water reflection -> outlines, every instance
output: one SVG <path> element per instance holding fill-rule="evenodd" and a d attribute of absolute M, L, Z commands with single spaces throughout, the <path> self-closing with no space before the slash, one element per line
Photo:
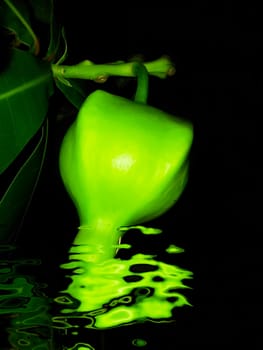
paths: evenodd
<path fill-rule="evenodd" d="M 0 263 L 0 304 L 1 326 L 1 349 L 23 349 L 25 350 L 52 349 L 52 328 L 51 326 L 52 320 L 49 313 L 50 304 L 50 300 L 46 295 L 44 291 L 47 286 L 37 281 L 35 277 L 30 274 L 30 268 L 41 264 L 41 261 L 37 259 L 15 259 L 11 253 L 15 252 L 15 247 L 6 245 L 0 247 L 1 258 Z"/>
<path fill-rule="evenodd" d="M 50 286 L 52 280 L 42 281 L 40 271 L 51 267 L 45 267 L 40 259 L 24 257 L 16 246 L 2 245 L 0 249 L 0 319 L 1 333 L 0 338 L 1 350 L 77 350 L 92 349 L 96 350 L 112 348 L 112 344 L 105 344 L 104 338 L 105 330 L 107 335 L 124 326 L 129 337 L 124 339 L 128 349 L 133 349 L 139 347 L 150 350 L 149 339 L 144 339 L 143 325 L 147 324 L 174 323 L 177 308 L 191 305 L 183 293 L 188 287 L 184 281 L 192 278 L 192 272 L 167 262 L 161 261 L 156 255 L 144 254 L 139 252 L 130 254 L 126 259 L 122 258 L 109 259 L 103 262 L 96 263 L 94 259 L 94 247 L 83 246 L 78 248 L 75 254 L 72 247 L 68 262 L 61 264 L 60 271 L 66 285 L 64 289 L 54 291 Z M 165 254 L 169 256 L 184 252 L 173 244 L 167 246 Z M 123 250 L 130 251 L 130 244 L 121 244 L 115 247 L 119 252 Z M 133 327 L 139 326 L 135 333 Z M 124 333 L 122 329 L 119 334 Z"/>
<path fill-rule="evenodd" d="M 88 252 L 89 247 L 83 246 L 83 253 L 78 253 L 78 256 L 74 255 L 74 260 L 60 266 L 64 269 L 70 269 L 70 274 L 71 282 L 67 289 L 62 292 L 62 296 L 56 297 L 56 302 L 60 303 L 63 307 L 61 313 L 66 315 L 67 322 L 65 322 L 64 327 L 69 327 L 70 322 L 70 318 L 74 319 L 81 318 L 85 320 L 85 328 L 91 328 L 102 329 L 132 324 L 138 321 L 165 322 L 172 321 L 172 312 L 174 308 L 190 304 L 180 290 L 188 288 L 182 281 L 192 277 L 192 273 L 184 269 L 156 260 L 153 255 L 137 254 L 127 260 L 113 259 L 109 259 L 101 263 L 94 263 L 92 259 L 94 252 Z M 63 323 L 63 316 L 59 316 L 54 319 L 55 322 Z"/>

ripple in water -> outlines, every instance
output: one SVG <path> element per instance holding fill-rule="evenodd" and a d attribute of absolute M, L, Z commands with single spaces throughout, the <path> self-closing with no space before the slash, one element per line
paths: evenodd
<path fill-rule="evenodd" d="M 53 317 L 54 327 L 63 328 L 74 327 L 78 320 L 84 323 L 84 328 L 103 329 L 130 325 L 138 322 L 173 322 L 173 310 L 177 307 L 191 305 L 187 299 L 182 293 L 182 289 L 190 288 L 184 284 L 184 280 L 192 278 L 192 272 L 174 265 L 156 260 L 154 255 L 136 254 L 127 260 L 123 260 L 115 258 L 106 260 L 98 263 L 96 256 L 100 253 L 99 248 L 81 245 L 72 247 L 71 252 L 77 252 L 70 256 L 70 261 L 61 265 L 61 269 L 70 270 L 68 276 L 72 281 L 65 290 L 61 291 L 59 296 L 54 300 L 62 307 L 60 315 Z M 182 252 L 183 250 L 171 244 L 165 251 L 169 254 Z M 129 245 L 120 245 L 116 249 L 128 249 Z"/>

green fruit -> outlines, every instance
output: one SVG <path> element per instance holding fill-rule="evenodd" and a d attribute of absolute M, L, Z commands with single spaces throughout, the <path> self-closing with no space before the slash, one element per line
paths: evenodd
<path fill-rule="evenodd" d="M 192 125 L 188 122 L 145 104 L 129 100 L 103 91 L 98 90 L 89 95 L 83 104 L 76 119 L 67 132 L 61 145 L 60 160 L 60 171 L 64 184 L 78 211 L 80 222 L 80 229 L 73 243 L 83 245 L 103 245 L 103 258 L 111 257 L 115 254 L 112 245 L 117 243 L 121 235 L 119 227 L 137 224 L 149 221 L 161 215 L 174 205 L 186 185 L 188 173 L 188 154 L 192 143 L 193 135 Z"/>

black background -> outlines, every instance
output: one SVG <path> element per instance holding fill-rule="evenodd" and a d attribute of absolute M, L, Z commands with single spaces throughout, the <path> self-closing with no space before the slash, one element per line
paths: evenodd
<path fill-rule="evenodd" d="M 194 126 L 194 141 L 190 157 L 191 162 L 189 183 L 182 196 L 172 209 L 149 225 L 163 228 L 167 240 L 171 239 L 186 251 L 178 258 L 178 265 L 194 271 L 193 290 L 188 293 L 194 308 L 178 311 L 176 327 L 152 326 L 137 329 L 141 336 L 148 337 L 149 349 L 183 348 L 187 345 L 201 345 L 210 349 L 217 345 L 238 345 L 248 341 L 251 349 L 259 349 L 262 345 L 262 280 L 261 212 L 262 154 L 261 150 L 262 88 L 262 23 L 259 8 L 250 3 L 236 7 L 230 0 L 212 5 L 208 2 L 185 2 L 181 6 L 174 4 L 161 7 L 138 8 L 127 2 L 118 8 L 88 8 L 87 2 L 75 1 L 61 3 L 60 19 L 65 25 L 69 49 L 69 61 L 76 63 L 86 58 L 98 63 L 127 59 L 140 53 L 146 61 L 155 59 L 164 54 L 169 55 L 176 65 L 176 75 L 165 80 L 150 79 L 149 103 L 161 109 L 191 120 Z M 50 120 L 50 141 L 45 168 L 24 228 L 23 240 L 30 238 L 31 244 L 36 244 L 45 263 L 52 265 L 65 260 L 78 223 L 76 212 L 61 183 L 57 167 L 57 158 L 60 142 L 66 129 L 75 117 L 74 109 L 57 91 L 51 105 L 61 116 Z M 121 79 L 111 78 L 103 85 L 90 84 L 90 91 L 100 88 L 125 96 L 134 88 L 133 81 L 128 79 L 126 83 Z M 130 337 L 128 328 L 105 332 L 105 348 L 125 348 L 125 342 Z M 42 272 L 47 279 L 54 278 L 54 290 L 56 286 L 55 270 Z M 165 238 L 158 237 L 161 249 Z M 168 345 L 160 345 L 165 339 Z"/>

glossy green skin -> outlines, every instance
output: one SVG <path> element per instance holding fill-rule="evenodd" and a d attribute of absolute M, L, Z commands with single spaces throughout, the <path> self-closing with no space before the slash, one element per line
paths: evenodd
<path fill-rule="evenodd" d="M 80 220 L 80 228 L 73 244 L 103 246 L 103 259 L 114 257 L 114 249 L 112 245 L 116 244 L 120 237 L 119 227 L 143 223 L 159 216 L 172 207 L 182 192 L 187 181 L 188 169 L 187 157 L 192 143 L 193 135 L 192 124 L 155 108 L 142 103 L 132 101 L 103 91 L 98 90 L 89 95 L 83 104 L 75 121 L 67 132 L 61 145 L 60 160 L 60 172 L 66 188 L 76 206 Z"/>

